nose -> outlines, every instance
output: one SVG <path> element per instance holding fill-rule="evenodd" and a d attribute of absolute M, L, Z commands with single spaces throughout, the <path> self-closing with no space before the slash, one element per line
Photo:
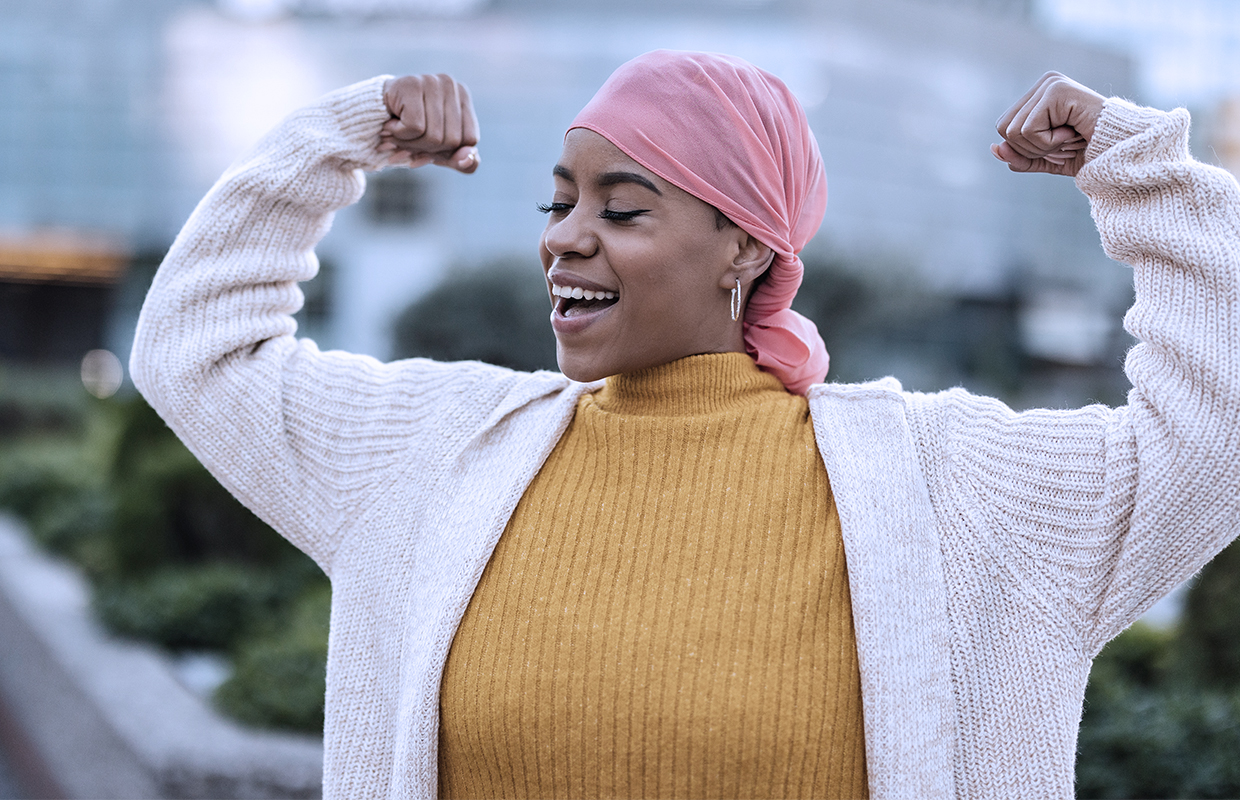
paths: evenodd
<path fill-rule="evenodd" d="M 543 235 L 543 245 L 554 258 L 569 258 L 573 257 L 590 258 L 598 251 L 598 241 L 588 214 L 582 211 L 579 206 L 575 206 L 563 217 L 550 219 Z"/>

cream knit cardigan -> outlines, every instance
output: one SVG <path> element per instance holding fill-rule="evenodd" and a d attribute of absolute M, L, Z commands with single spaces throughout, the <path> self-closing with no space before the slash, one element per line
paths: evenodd
<path fill-rule="evenodd" d="M 1089 197 L 1106 252 L 1135 268 L 1136 301 L 1124 324 L 1140 341 L 1125 362 L 1133 387 L 1125 407 L 1015 413 L 999 402 L 957 390 L 934 394 L 905 393 L 893 378 L 862 385 L 818 385 L 809 392 L 815 432 L 842 518 L 861 671 L 868 768 L 872 797 L 1071 797 L 1077 726 L 1092 656 L 1156 600 L 1192 574 L 1237 534 L 1240 517 L 1240 195 L 1230 175 L 1189 159 L 1187 117 L 1109 100 L 1076 183 Z M 131 362 L 133 379 L 157 410 L 225 487 L 316 560 L 332 578 L 333 600 L 327 688 L 324 790 L 327 798 L 430 798 L 436 795 L 438 692 L 448 648 L 476 583 L 519 498 L 568 424 L 579 396 L 592 388 L 551 373 L 523 374 L 476 363 L 394 362 L 319 349 L 294 337 L 300 282 L 316 275 L 314 248 L 338 210 L 361 196 L 364 170 L 378 167 L 377 134 L 386 114 L 379 78 L 340 90 L 288 118 L 221 178 L 191 216 L 157 275 L 142 312 Z"/>

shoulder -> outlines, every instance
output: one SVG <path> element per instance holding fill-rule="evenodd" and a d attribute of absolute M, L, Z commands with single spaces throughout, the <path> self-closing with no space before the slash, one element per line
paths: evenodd
<path fill-rule="evenodd" d="M 397 394 L 409 399 L 415 397 L 444 412 L 463 419 L 468 418 L 484 427 L 508 416 L 534 410 L 549 403 L 574 405 L 579 397 L 593 388 L 593 384 L 578 383 L 557 372 L 547 371 L 523 372 L 476 361 L 444 362 L 421 358 L 415 358 L 391 362 L 380 366 L 400 388 Z"/>
<path fill-rule="evenodd" d="M 962 458 L 968 462 L 986 453 L 1000 461 L 1007 460 L 1024 463 L 1061 457 L 1063 450 L 1098 450 L 1117 411 L 1099 404 L 1072 409 L 1033 409 L 1018 412 L 999 399 L 978 395 L 960 387 L 929 393 L 904 391 L 898 379 L 890 378 L 857 384 L 822 384 L 809 390 L 810 409 L 822 445 L 828 437 L 840 442 L 852 441 L 859 453 L 897 432 L 907 447 L 906 454 L 916 457 L 926 470 L 937 471 Z"/>

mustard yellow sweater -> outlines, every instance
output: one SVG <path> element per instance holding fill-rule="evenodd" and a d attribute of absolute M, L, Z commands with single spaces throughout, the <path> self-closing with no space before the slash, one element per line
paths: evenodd
<path fill-rule="evenodd" d="M 570 427 L 524 495 L 498 544 L 454 638 L 441 687 L 440 797 L 865 797 L 866 780 L 859 672 L 839 520 L 803 398 L 791 395 L 742 353 L 703 355 L 609 380 L 601 391 L 582 397 Z"/>

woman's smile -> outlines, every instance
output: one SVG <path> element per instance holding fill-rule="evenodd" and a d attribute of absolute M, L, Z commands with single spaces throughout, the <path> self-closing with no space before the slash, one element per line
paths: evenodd
<path fill-rule="evenodd" d="M 601 287 L 597 284 L 566 273 L 553 271 L 547 275 L 553 304 L 552 325 L 557 335 L 574 333 L 584 329 L 617 304 L 619 300 L 619 292 Z"/>

